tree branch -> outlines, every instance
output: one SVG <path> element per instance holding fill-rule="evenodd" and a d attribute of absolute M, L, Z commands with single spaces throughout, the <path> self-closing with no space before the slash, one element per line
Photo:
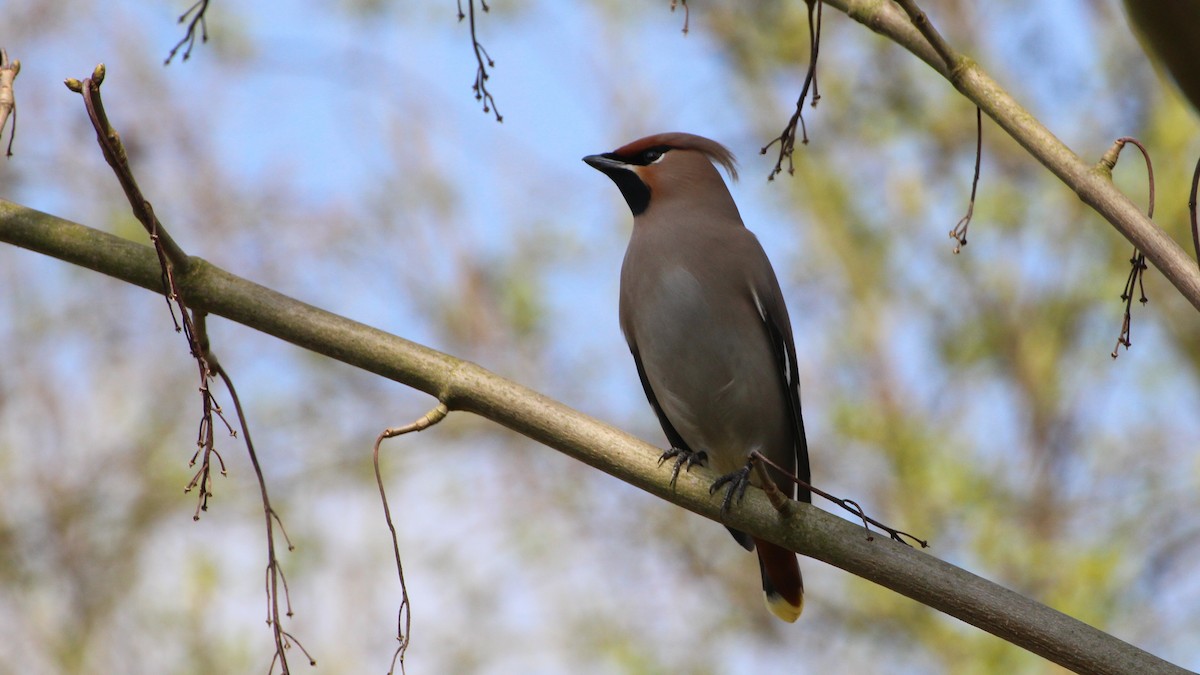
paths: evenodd
<path fill-rule="evenodd" d="M 772 507 L 762 491 L 754 488 L 722 521 L 719 502 L 708 494 L 714 475 L 702 468 L 681 475 L 672 489 L 670 472 L 658 468 L 661 450 L 481 367 L 300 302 L 193 257 L 179 280 L 196 309 L 222 316 L 291 343 L 426 392 L 442 401 L 449 410 L 470 411 L 562 452 L 688 510 L 840 568 L 958 618 L 1075 671 L 1092 673 L 1187 672 L 1093 627 L 922 552 L 881 537 L 868 538 L 861 527 L 806 504 L 797 504 L 783 516 Z M 0 199 L 0 240 L 60 259 L 162 293 L 162 282 L 156 255 L 150 248 Z"/>
<path fill-rule="evenodd" d="M 927 63 L 991 118 L 1028 152 L 1054 174 L 1146 256 L 1195 308 L 1200 309 L 1200 270 L 1179 245 L 1154 223 L 1126 196 L 1112 184 L 1110 172 L 1084 161 L 1027 111 L 977 64 L 961 56 L 955 69 L 948 68 L 939 52 L 934 49 L 901 8 L 892 1 L 866 0 L 821 0 L 874 31 L 897 43 Z"/>

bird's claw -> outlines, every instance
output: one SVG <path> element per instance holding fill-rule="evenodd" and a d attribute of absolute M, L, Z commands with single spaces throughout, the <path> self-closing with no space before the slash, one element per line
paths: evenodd
<path fill-rule="evenodd" d="M 689 472 L 693 465 L 703 465 L 707 460 L 707 455 L 704 451 L 696 452 L 682 448 L 672 447 L 662 453 L 658 462 L 659 466 L 670 459 L 674 459 L 670 484 L 673 489 L 675 487 L 681 468 Z"/>
<path fill-rule="evenodd" d="M 722 515 L 727 514 L 734 499 L 740 504 L 750 483 L 751 466 L 749 465 L 720 477 L 712 484 L 709 491 L 710 495 L 725 487 L 725 494 L 721 506 Z"/>

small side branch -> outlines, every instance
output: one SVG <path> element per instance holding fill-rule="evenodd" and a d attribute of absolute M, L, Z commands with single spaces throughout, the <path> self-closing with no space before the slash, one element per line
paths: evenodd
<path fill-rule="evenodd" d="M 909 545 L 905 538 L 912 540 L 923 548 L 928 548 L 928 542 L 911 534 L 891 527 L 867 515 L 860 505 L 853 500 L 839 498 L 797 478 L 792 472 L 785 469 L 755 450 L 750 457 L 764 484 L 768 499 L 777 510 L 782 512 L 787 498 L 769 478 L 762 466 L 770 466 L 789 478 L 796 485 L 831 502 L 852 513 L 863 522 L 863 526 L 867 531 L 869 540 L 873 539 L 870 530 L 870 525 L 874 525 L 888 534 L 892 540 Z"/>
<path fill-rule="evenodd" d="M 214 433 L 214 416 L 221 420 L 232 435 L 234 431 L 208 389 L 208 382 L 215 372 L 208 360 L 209 349 L 203 326 L 198 327 L 195 321 L 203 316 L 193 317 L 176 277 L 189 269 L 190 259 L 172 239 L 155 214 L 152 204 L 142 193 L 133 174 L 120 135 L 111 125 L 99 90 L 106 76 L 106 67 L 101 62 L 94 70 L 92 76 L 81 81 L 73 78 L 64 81 L 68 89 L 82 95 L 104 157 L 114 172 L 126 195 L 134 215 L 146 230 L 157 255 L 161 272 L 161 284 L 176 331 L 183 333 L 198 369 L 199 387 L 202 397 L 202 415 L 197 438 L 197 451 L 191 462 L 201 457 L 201 466 L 184 492 L 199 487 L 198 505 L 195 517 L 207 509 L 208 499 L 211 495 L 211 459 L 215 456 L 224 475 L 224 461 L 215 450 Z"/>
<path fill-rule="evenodd" d="M 973 214 L 980 175 L 982 148 L 982 114 L 981 110 L 977 105 L 976 109 L 977 125 L 977 137 L 975 163 L 970 199 L 966 213 L 958 222 L 954 228 L 950 231 L 949 236 L 956 241 L 953 251 L 954 255 L 960 253 L 962 247 L 967 246 L 967 233 Z"/>
<path fill-rule="evenodd" d="M 1139 302 L 1143 305 L 1149 302 L 1144 289 L 1144 276 L 1147 266 L 1144 253 L 1134 247 L 1130 260 L 1131 268 L 1120 297 L 1125 305 L 1121 329 L 1116 345 L 1110 355 L 1113 359 L 1117 359 L 1119 350 L 1123 345 L 1127 351 L 1131 344 L 1131 313 L 1135 287 L 1139 294 Z M 1151 160 L 1147 150 L 1140 141 L 1131 137 L 1123 137 L 1118 139 L 1102 157 L 1099 166 L 1111 175 L 1111 171 L 1115 168 L 1122 150 L 1127 143 L 1134 144 L 1140 151 L 1146 162 L 1148 186 L 1148 203 L 1147 218 L 1152 219 L 1155 205 L 1155 185 Z"/>
<path fill-rule="evenodd" d="M 198 520 L 202 511 L 207 511 L 208 501 L 213 494 L 213 465 L 214 459 L 222 475 L 226 475 L 225 463 L 215 444 L 215 421 L 219 420 L 230 435 L 236 437 L 237 433 L 225 416 L 209 385 L 213 377 L 220 377 L 230 392 L 258 481 L 263 502 L 267 533 L 268 559 L 267 570 L 268 624 L 272 626 L 276 648 L 271 668 L 277 661 L 283 673 L 289 673 L 286 652 L 293 644 L 315 664 L 312 658 L 296 638 L 281 628 L 279 601 L 281 584 L 288 617 L 292 615 L 286 579 L 279 564 L 274 545 L 274 525 L 278 525 L 290 551 L 292 547 L 277 513 L 271 506 L 263 474 L 249 434 L 248 424 L 231 378 L 220 364 L 212 350 L 207 330 L 205 313 L 191 310 L 177 281 L 177 272 L 188 270 L 190 259 L 171 238 L 155 215 L 152 205 L 142 193 L 133 174 L 120 135 L 109 122 L 99 90 L 107 71 L 101 63 L 94 70 L 92 77 L 82 80 L 68 79 L 65 86 L 82 95 L 104 157 L 118 178 L 135 216 L 147 231 L 155 250 L 161 272 L 161 282 L 176 331 L 183 332 L 198 369 L 202 408 L 195 450 L 189 465 L 199 467 L 185 489 L 185 493 L 198 489 L 197 505 L 192 519 Z"/>
<path fill-rule="evenodd" d="M 457 17 L 460 22 L 465 18 L 469 18 L 469 26 L 472 46 L 477 63 L 477 70 L 475 80 L 472 86 L 477 101 L 482 101 L 484 113 L 493 113 L 497 122 L 503 122 L 503 117 L 499 112 L 492 95 L 487 88 L 487 82 L 489 78 L 488 68 L 495 68 L 495 63 L 478 39 L 475 14 L 475 0 L 467 0 L 467 14 L 463 13 L 462 0 L 458 0 L 458 13 Z M 479 0 L 482 11 L 486 13 L 491 9 L 485 0 Z"/>
<path fill-rule="evenodd" d="M 265 583 L 268 615 L 267 622 L 272 628 L 275 645 L 275 653 L 272 660 L 272 671 L 275 663 L 280 663 L 282 674 L 290 673 L 286 657 L 288 650 L 294 645 L 308 658 L 311 666 L 315 666 L 316 662 L 311 655 L 293 635 L 282 628 L 280 606 L 280 588 L 281 584 L 287 617 L 293 616 L 287 582 L 276 553 L 274 529 L 277 525 L 289 552 L 295 549 L 278 514 L 272 507 L 264 475 L 253 444 L 246 417 L 232 379 L 213 354 L 208 353 L 208 360 L 230 393 L 246 445 L 249 457 L 258 481 L 263 507 L 266 533 L 268 560 Z M 198 324 L 203 325 L 202 319 Z"/>
<path fill-rule="evenodd" d="M 782 163 L 787 162 L 789 176 L 794 174 L 793 156 L 797 130 L 799 126 L 802 145 L 809 142 L 802 113 L 810 88 L 814 91 L 811 106 L 815 108 L 820 98 L 817 80 L 817 64 L 819 53 L 820 34 L 822 14 L 822 0 L 806 0 L 808 9 L 808 19 L 810 43 L 810 63 L 794 112 L 780 135 L 761 148 L 759 153 L 765 155 L 772 145 L 779 144 L 779 152 L 776 163 L 768 177 L 769 181 L 782 172 Z"/>
<path fill-rule="evenodd" d="M 751 454 L 750 459 L 756 474 L 762 484 L 762 488 L 772 506 L 780 513 L 785 513 L 789 499 L 777 486 L 764 466 L 765 456 L 756 451 Z"/>
<path fill-rule="evenodd" d="M 379 453 L 382 440 L 410 433 L 422 431 L 440 422 L 447 416 L 449 410 L 445 403 L 441 403 L 417 420 L 401 427 L 385 429 L 378 437 L 373 448 L 373 464 L 386 522 L 391 536 L 396 567 L 401 588 L 401 603 L 398 611 L 397 628 L 397 637 L 398 645 L 392 660 L 389 675 L 393 673 L 398 662 L 402 673 L 404 669 L 404 656 L 410 643 L 411 635 L 411 608 L 399 549 L 397 533 L 393 522 L 380 467 Z"/>
<path fill-rule="evenodd" d="M 914 0 L 894 0 L 905 12 L 914 26 L 928 42 L 942 60 L 949 73 L 953 74 L 956 70 L 960 57 L 947 43 L 925 13 L 919 8 Z"/>
<path fill-rule="evenodd" d="M 11 157 L 13 153 L 12 149 L 15 138 L 17 119 L 14 86 L 14 80 L 19 73 L 21 64 L 19 60 L 9 60 L 6 50 L 0 48 L 0 139 L 11 115 L 13 121 L 6 153 L 6 157 Z"/>
<path fill-rule="evenodd" d="M 1194 171 L 1190 194 L 1188 203 L 1189 209 L 1191 230 L 1194 248 L 1198 264 L 1200 264 L 1200 227 L 1198 227 L 1197 206 L 1197 192 L 1200 185 L 1200 159 L 1198 159 L 1196 167 Z"/>
<path fill-rule="evenodd" d="M 206 43 L 208 39 L 206 16 L 210 0 L 198 0 L 179 17 L 177 22 L 181 24 L 188 23 L 185 35 L 180 41 L 175 44 L 164 61 L 164 65 L 169 65 L 180 49 L 184 48 L 181 60 L 188 61 L 196 42 L 198 27 L 201 42 Z"/>

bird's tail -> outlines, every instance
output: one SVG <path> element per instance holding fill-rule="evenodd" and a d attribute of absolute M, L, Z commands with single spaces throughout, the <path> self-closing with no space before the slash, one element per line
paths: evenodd
<path fill-rule="evenodd" d="M 803 583 L 796 554 L 786 549 L 756 538 L 754 540 L 759 560 L 762 582 L 767 608 L 777 617 L 790 623 L 796 621 L 803 609 Z"/>

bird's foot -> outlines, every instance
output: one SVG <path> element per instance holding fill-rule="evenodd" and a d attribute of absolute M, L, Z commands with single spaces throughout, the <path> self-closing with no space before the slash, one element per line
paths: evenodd
<path fill-rule="evenodd" d="M 742 468 L 719 477 L 712 485 L 709 491 L 711 495 L 724 488 L 725 493 L 721 506 L 721 514 L 726 514 L 735 498 L 740 504 L 750 483 L 751 463 Z"/>
<path fill-rule="evenodd" d="M 703 465 L 707 460 L 707 456 L 704 451 L 696 452 L 683 448 L 672 447 L 662 453 L 658 463 L 660 466 L 669 459 L 674 459 L 670 486 L 674 489 L 681 468 L 688 472 L 695 465 Z"/>

